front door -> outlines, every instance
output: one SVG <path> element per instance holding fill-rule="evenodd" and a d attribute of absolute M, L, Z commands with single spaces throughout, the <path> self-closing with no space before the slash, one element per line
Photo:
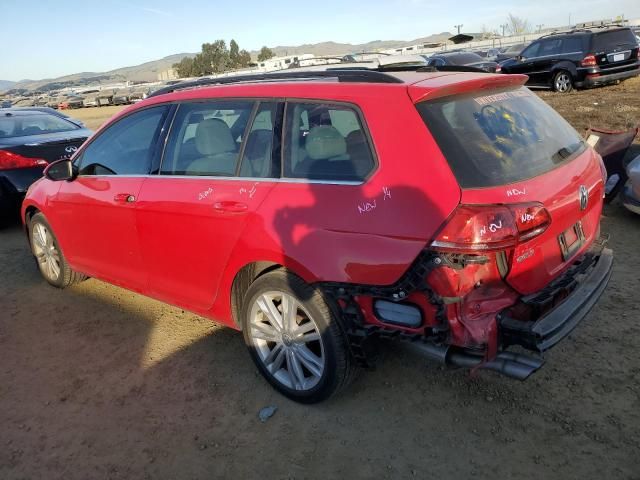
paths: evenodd
<path fill-rule="evenodd" d="M 272 178 L 280 171 L 274 166 L 272 150 L 278 103 L 247 100 L 212 100 L 200 102 L 191 102 L 180 105 L 173 121 L 159 175 L 152 176 L 143 183 L 137 204 L 139 234 L 145 268 L 149 273 L 148 293 L 154 297 L 198 311 L 208 310 L 215 300 L 221 276 L 245 226 L 273 186 Z"/>
<path fill-rule="evenodd" d="M 54 224 L 63 224 L 65 228 L 57 228 L 65 254 L 73 268 L 85 273 L 134 290 L 142 291 L 147 283 L 137 233 L 135 212 L 142 184 L 150 172 L 155 147 L 168 107 L 157 106 L 138 111 L 117 121 L 102 132 L 84 148 L 75 161 L 80 174 L 71 182 L 62 182 L 51 210 Z"/>

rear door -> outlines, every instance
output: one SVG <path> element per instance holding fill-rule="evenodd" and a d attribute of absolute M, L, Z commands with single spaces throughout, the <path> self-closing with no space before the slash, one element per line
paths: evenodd
<path fill-rule="evenodd" d="M 632 30 L 626 29 L 618 29 L 595 33 L 592 37 L 591 49 L 596 58 L 596 62 L 604 74 L 608 70 L 614 71 L 622 69 L 626 66 L 631 66 L 638 61 L 638 44 Z"/>
<path fill-rule="evenodd" d="M 60 188 L 51 205 L 50 218 L 65 254 L 74 268 L 82 272 L 140 292 L 146 285 L 146 274 L 143 267 L 137 233 L 135 211 L 141 186 L 149 172 L 169 106 L 156 106 L 137 111 L 120 119 L 103 131 L 84 148 L 75 162 L 80 174 L 71 182 L 60 182 Z"/>
<path fill-rule="evenodd" d="M 212 100 L 180 104 L 177 111 L 164 153 L 160 174 L 146 179 L 140 193 L 137 212 L 139 234 L 145 268 L 149 273 L 148 293 L 154 297 L 198 311 L 208 310 L 215 300 L 220 279 L 231 253 L 239 238 L 244 227 L 273 186 L 279 170 L 273 162 L 272 148 L 279 104 L 275 102 L 259 102 L 252 100 Z"/>
<path fill-rule="evenodd" d="M 598 237 L 603 191 L 603 180 L 598 157 L 573 128 L 545 103 L 525 88 L 479 93 L 418 104 L 418 108 L 448 160 L 462 189 L 461 204 L 497 205 L 530 203 L 534 202 L 543 206 L 550 214 L 551 224 L 542 234 L 521 243 L 508 253 L 509 265 L 507 280 L 515 289 L 524 294 L 540 290 L 572 263 Z M 524 211 L 519 221 L 526 225 L 529 219 Z M 497 224 L 492 228 L 502 228 Z"/>

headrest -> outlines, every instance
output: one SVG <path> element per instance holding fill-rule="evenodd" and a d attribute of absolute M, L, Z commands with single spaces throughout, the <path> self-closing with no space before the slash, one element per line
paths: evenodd
<path fill-rule="evenodd" d="M 232 136 L 231 130 L 223 120 L 213 118 L 205 120 L 198 124 L 195 135 L 195 144 L 199 153 L 205 156 L 217 155 L 222 153 L 235 152 L 236 146 Z"/>
<path fill-rule="evenodd" d="M 306 138 L 305 147 L 308 157 L 314 160 L 328 159 L 346 154 L 347 151 L 345 138 L 339 132 L 336 128 L 332 126 L 323 125 L 311 128 Z"/>

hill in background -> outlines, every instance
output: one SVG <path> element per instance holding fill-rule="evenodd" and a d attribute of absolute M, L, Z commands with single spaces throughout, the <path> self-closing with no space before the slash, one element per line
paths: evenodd
<path fill-rule="evenodd" d="M 57 89 L 72 85 L 109 83 L 126 81 L 145 82 L 157 80 L 159 73 L 167 70 L 174 64 L 186 57 L 194 57 L 196 53 L 181 53 L 168 56 L 161 59 L 147 62 L 134 66 L 120 68 L 105 72 L 82 72 L 56 78 L 37 80 L 23 80 L 15 82 L 0 80 L 0 91 L 11 89 L 43 90 L 44 91 Z M 329 41 L 313 44 L 307 44 L 296 46 L 279 46 L 271 48 L 277 56 L 292 55 L 307 53 L 318 56 L 341 55 L 360 52 L 371 52 L 376 50 L 397 48 L 410 45 L 443 41 L 452 36 L 448 31 L 409 41 L 384 40 L 378 40 L 361 44 L 338 43 Z M 252 58 L 256 58 L 259 51 L 251 51 Z"/>

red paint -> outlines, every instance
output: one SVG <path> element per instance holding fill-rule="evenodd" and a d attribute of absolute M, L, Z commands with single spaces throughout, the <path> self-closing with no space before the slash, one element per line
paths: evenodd
<path fill-rule="evenodd" d="M 603 182 L 598 158 L 591 149 L 558 169 L 527 181 L 500 187 L 461 191 L 447 163 L 414 106 L 414 102 L 441 96 L 522 84 L 527 77 L 483 74 L 412 73 L 402 75 L 406 84 L 350 84 L 311 82 L 244 84 L 187 90 L 155 97 L 128 108 L 108 122 L 108 126 L 130 112 L 149 105 L 207 98 L 301 98 L 348 102 L 360 107 L 370 133 L 379 165 L 363 185 L 341 185 L 266 180 L 151 176 L 135 177 L 80 177 L 70 182 L 38 181 L 32 186 L 23 205 L 23 217 L 28 208 L 37 208 L 47 217 L 72 268 L 237 327 L 231 313 L 231 287 L 238 270 L 253 262 L 271 262 L 285 266 L 308 282 L 334 281 L 389 286 L 401 277 L 419 253 L 431 243 L 459 205 L 509 205 L 504 211 L 513 212 L 513 204 L 542 205 L 552 221 L 546 230 L 532 240 L 511 242 L 505 252 L 510 272 L 502 279 L 496 265 L 496 253 L 485 253 L 488 263 L 456 269 L 448 267 L 436 268 L 425 281 L 439 295 L 448 299 L 442 310 L 450 328 L 449 342 L 459 346 L 490 345 L 496 334 L 495 313 L 515 303 L 519 295 L 539 290 L 568 266 L 561 258 L 556 236 L 580 220 L 587 238 L 585 250 L 596 236 L 602 204 Z M 422 293 L 412 293 L 405 301 L 421 307 L 426 327 L 406 330 L 418 333 L 439 325 L 438 310 Z M 358 300 L 367 321 L 380 324 L 373 313 L 373 299 L 361 296 Z M 585 212 L 578 211 L 578 186 L 588 187 L 590 202 Z M 514 236 L 525 227 L 514 224 Z M 538 210 L 530 210 L 538 220 Z"/>

